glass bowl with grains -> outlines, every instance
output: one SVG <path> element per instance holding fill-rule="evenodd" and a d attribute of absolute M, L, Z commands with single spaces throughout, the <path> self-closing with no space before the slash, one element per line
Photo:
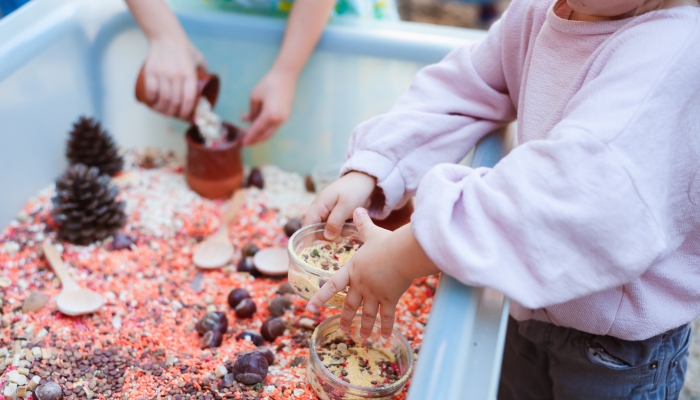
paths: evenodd
<path fill-rule="evenodd" d="M 340 234 L 335 240 L 329 241 L 323 235 L 327 223 L 318 223 L 301 228 L 290 238 L 287 249 L 290 263 L 288 275 L 289 281 L 294 291 L 306 300 L 310 300 L 318 291 L 355 253 L 363 245 L 355 225 L 351 223 L 344 223 Z M 332 297 L 325 305 L 329 307 L 340 308 L 343 304 L 347 292 L 347 288 Z"/>
<path fill-rule="evenodd" d="M 360 314 L 355 317 L 347 333 L 339 329 L 339 314 L 324 320 L 312 334 L 310 354 L 307 363 L 307 380 L 321 400 L 382 399 L 388 399 L 401 392 L 412 372 L 414 363 L 413 352 L 408 343 L 400 333 L 394 329 L 390 337 L 385 339 L 380 336 L 380 321 L 376 321 L 371 335 L 365 339 L 359 335 L 361 320 Z"/>

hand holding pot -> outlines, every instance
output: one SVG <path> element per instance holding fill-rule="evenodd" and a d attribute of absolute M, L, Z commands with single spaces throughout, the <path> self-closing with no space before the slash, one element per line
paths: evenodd
<path fill-rule="evenodd" d="M 205 67 L 205 62 L 203 56 L 186 38 L 166 37 L 152 40 L 147 58 L 143 68 L 145 88 L 145 99 L 148 104 L 152 104 L 152 108 L 164 114 L 188 120 L 194 109 L 197 96 L 197 67 Z"/>

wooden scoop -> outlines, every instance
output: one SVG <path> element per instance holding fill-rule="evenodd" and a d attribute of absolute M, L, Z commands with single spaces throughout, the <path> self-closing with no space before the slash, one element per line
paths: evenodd
<path fill-rule="evenodd" d="M 71 316 L 89 314 L 98 310 L 103 306 L 104 301 L 101 295 L 89 289 L 82 288 L 73 280 L 65 266 L 60 255 L 54 246 L 48 240 L 43 243 L 43 252 L 62 284 L 62 290 L 58 296 L 56 301 L 58 310 L 62 313 Z"/>
<path fill-rule="evenodd" d="M 210 269 L 219 268 L 231 261 L 234 253 L 234 249 L 229 238 L 229 225 L 238 213 L 245 200 L 245 195 L 243 189 L 237 189 L 234 193 L 230 204 L 221 222 L 221 226 L 217 232 L 198 245 L 195 249 L 193 257 L 193 261 L 196 266 L 203 269 Z"/>

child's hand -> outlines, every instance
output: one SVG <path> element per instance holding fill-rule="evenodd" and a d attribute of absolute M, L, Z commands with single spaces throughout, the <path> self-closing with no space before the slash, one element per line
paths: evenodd
<path fill-rule="evenodd" d="M 359 207 L 368 207 L 373 193 L 376 187 L 376 179 L 363 173 L 353 171 L 345 175 L 325 188 L 315 199 L 308 210 L 304 218 L 303 225 L 307 225 L 327 221 L 326 229 L 324 235 L 329 241 L 336 238 L 346 220 L 350 219 L 354 210 Z"/>
<path fill-rule="evenodd" d="M 271 70 L 255 87 L 251 93 L 249 112 L 242 116 L 242 120 L 250 122 L 251 126 L 245 130 L 244 146 L 260 143 L 270 138 L 275 132 L 290 116 L 294 95 L 296 80 L 294 76 L 273 70 Z"/>
<path fill-rule="evenodd" d="M 306 308 L 311 312 L 315 312 L 338 292 L 349 286 L 349 290 L 341 312 L 340 328 L 347 331 L 358 309 L 362 305 L 361 337 L 367 338 L 371 333 L 379 310 L 381 318 L 381 335 L 387 339 L 391 334 L 395 318 L 395 309 L 400 297 L 410 286 L 415 278 L 429 275 L 439 272 L 437 268 L 427 256 L 414 237 L 409 224 L 393 232 L 376 227 L 364 209 L 358 208 L 354 213 L 354 221 L 362 237 L 364 244 L 347 263 L 327 281 L 310 301 Z"/>
<path fill-rule="evenodd" d="M 145 78 L 146 97 L 150 102 L 156 101 L 153 108 L 162 113 L 172 116 L 178 116 L 183 119 L 190 116 L 195 106 L 195 101 L 197 94 L 197 80 L 196 67 L 205 65 L 204 58 L 186 37 L 180 37 L 174 34 L 170 36 L 161 37 L 151 40 L 150 47 L 144 70 Z"/>

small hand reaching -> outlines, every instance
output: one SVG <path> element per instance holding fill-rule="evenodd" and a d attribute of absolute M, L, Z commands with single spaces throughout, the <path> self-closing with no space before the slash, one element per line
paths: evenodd
<path fill-rule="evenodd" d="M 303 225 L 308 225 L 325 221 L 327 225 L 324 235 L 327 240 L 334 240 L 340 232 L 345 221 L 352 217 L 353 211 L 358 207 L 368 207 L 376 187 L 376 179 L 361 172 L 351 171 L 324 189 L 315 199 L 304 217 Z"/>
<path fill-rule="evenodd" d="M 427 256 L 413 235 L 410 224 L 393 232 L 376 227 L 364 208 L 359 208 L 354 211 L 354 220 L 364 244 L 355 254 L 316 294 L 309 302 L 307 309 L 311 312 L 316 312 L 334 295 L 349 285 L 349 290 L 341 312 L 340 328 L 347 331 L 358 309 L 362 304 L 362 315 L 360 335 L 366 339 L 371 333 L 379 311 L 381 321 L 381 335 L 387 339 L 391 334 L 395 318 L 395 310 L 400 297 L 410 286 L 414 279 L 440 272 Z"/>
<path fill-rule="evenodd" d="M 242 116 L 242 120 L 252 123 L 245 131 L 244 146 L 252 145 L 265 141 L 271 137 L 275 132 L 290 116 L 293 101 L 296 82 L 297 78 L 272 70 L 257 84 L 251 93 L 250 102 L 250 109 L 248 113 Z"/>

